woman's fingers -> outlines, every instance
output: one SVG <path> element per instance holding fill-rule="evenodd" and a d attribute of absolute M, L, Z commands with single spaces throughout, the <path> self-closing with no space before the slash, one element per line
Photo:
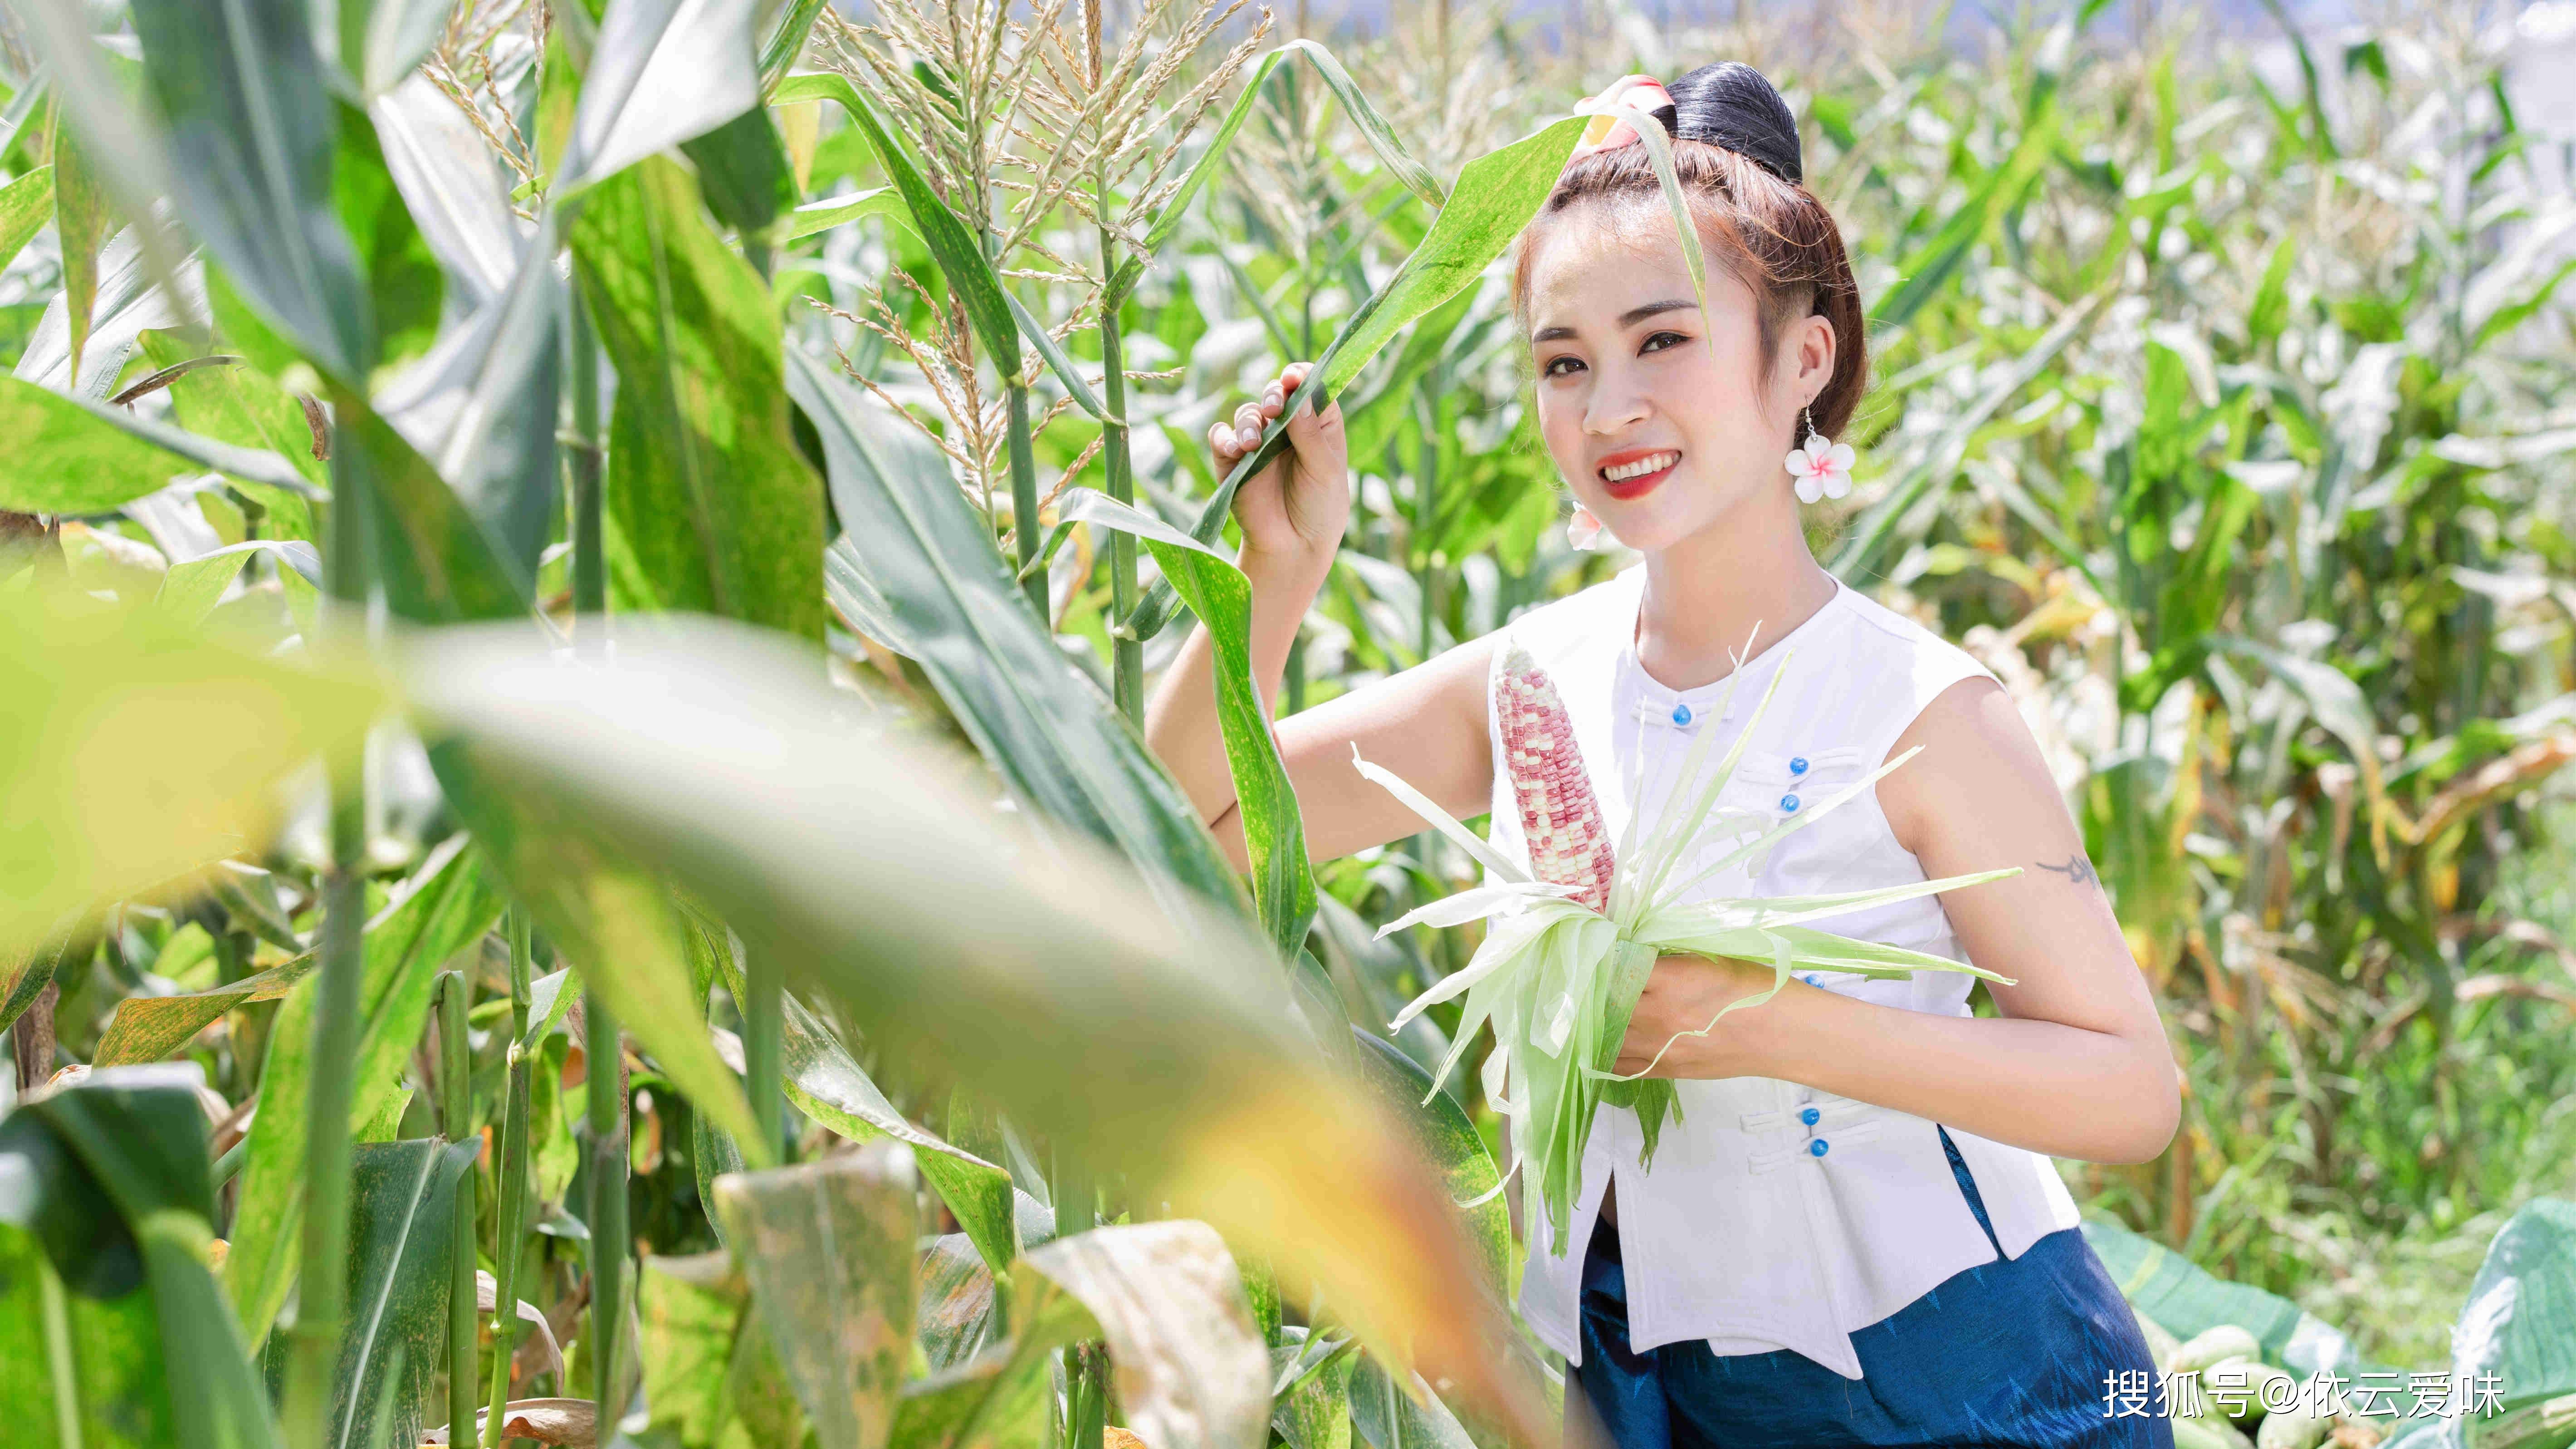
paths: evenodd
<path fill-rule="evenodd" d="M 1314 364 L 1300 361 L 1287 366 L 1264 388 L 1258 397 L 1239 406 L 1230 419 L 1211 424 L 1208 437 L 1211 449 L 1221 460 L 1234 460 L 1256 449 L 1269 423 L 1280 416 L 1289 397 L 1304 383 Z M 1313 422 L 1311 415 L 1303 420 Z"/>

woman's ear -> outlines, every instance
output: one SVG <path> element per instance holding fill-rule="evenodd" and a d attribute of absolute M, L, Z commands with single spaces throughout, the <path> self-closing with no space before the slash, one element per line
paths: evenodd
<path fill-rule="evenodd" d="M 1834 377 L 1838 360 L 1835 330 L 1830 319 L 1820 314 L 1810 314 L 1801 320 L 1796 340 L 1797 376 L 1802 392 L 1812 395 L 1821 393 Z"/>

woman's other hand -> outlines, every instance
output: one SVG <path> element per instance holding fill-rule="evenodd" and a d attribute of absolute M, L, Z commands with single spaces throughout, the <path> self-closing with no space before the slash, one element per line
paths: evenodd
<path fill-rule="evenodd" d="M 1763 1007 L 1749 1007 L 1731 1014 L 1704 1035 L 1684 1035 L 1705 1030 L 1729 1003 L 1769 989 L 1776 977 L 1772 965 L 1671 953 L 1658 958 L 1632 1015 L 1614 1070 L 1623 1075 L 1647 1074 L 1659 1078 L 1705 1079 L 1769 1074 L 1758 1069 L 1755 1048 L 1761 1041 Z"/>
<path fill-rule="evenodd" d="M 1243 484 L 1234 501 L 1234 514 L 1241 528 L 1245 554 L 1266 558 L 1322 555 L 1328 558 L 1339 546 L 1349 515 L 1351 495 L 1343 417 L 1336 401 L 1318 415 L 1309 405 L 1289 421 L 1286 453 Z M 1269 423 L 1280 416 L 1288 397 L 1304 383 L 1314 364 L 1299 361 L 1286 367 L 1252 400 L 1210 428 L 1209 441 L 1218 472 L 1223 476 L 1257 448 Z"/>

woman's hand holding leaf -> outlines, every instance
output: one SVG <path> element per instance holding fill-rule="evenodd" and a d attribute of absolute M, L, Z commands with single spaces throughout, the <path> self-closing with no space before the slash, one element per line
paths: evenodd
<path fill-rule="evenodd" d="M 1289 420 L 1287 452 L 1242 485 L 1234 500 L 1234 514 L 1243 532 L 1246 572 L 1265 559 L 1328 561 L 1340 543 L 1352 503 L 1343 418 L 1337 401 L 1318 414 L 1309 408 Z M 1314 364 L 1297 361 L 1264 386 L 1262 394 L 1210 428 L 1210 444 L 1218 468 L 1229 471 L 1258 448 L 1263 433 L 1304 380 Z"/>

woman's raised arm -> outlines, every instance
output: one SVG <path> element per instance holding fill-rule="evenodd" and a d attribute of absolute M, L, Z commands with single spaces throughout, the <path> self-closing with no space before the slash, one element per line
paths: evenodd
<path fill-rule="evenodd" d="M 1492 775 L 1483 694 L 1491 644 L 1480 639 L 1278 723 L 1276 736 L 1302 811 L 1311 859 L 1327 860 L 1420 831 L 1420 819 L 1351 767 L 1353 746 L 1462 818 L 1485 813 Z M 1241 487 L 1234 508 L 1245 539 L 1237 561 L 1253 587 L 1249 649 L 1256 685 L 1265 703 L 1273 702 L 1297 628 L 1328 577 L 1349 514 L 1350 492 L 1341 415 L 1337 405 L 1291 419 L 1289 454 Z M 1171 771 L 1239 869 L 1247 860 L 1216 707 L 1211 641 L 1203 624 L 1196 626 L 1148 704 L 1145 734 L 1148 745 Z M 1257 399 L 1211 430 L 1211 447 L 1220 469 L 1231 468 L 1253 445 L 1311 366 L 1302 362 L 1285 369 Z"/>

